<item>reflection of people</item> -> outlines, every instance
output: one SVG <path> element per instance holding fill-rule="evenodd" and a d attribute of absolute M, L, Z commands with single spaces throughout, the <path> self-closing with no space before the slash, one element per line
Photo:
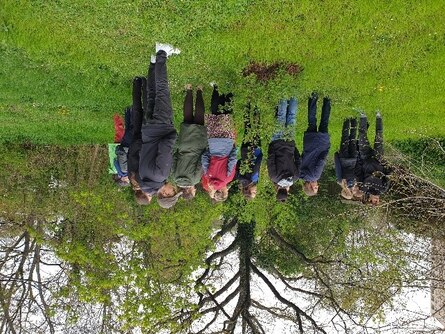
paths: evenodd
<path fill-rule="evenodd" d="M 176 131 L 173 125 L 173 113 L 167 74 L 167 51 L 172 52 L 172 47 L 163 45 L 160 48 L 157 44 L 157 50 L 155 63 L 150 61 L 149 72 L 147 83 L 148 95 L 147 109 L 144 113 L 144 118 L 141 131 L 142 137 L 142 143 L 140 153 L 138 182 L 140 187 L 143 192 L 151 196 L 157 194 L 158 198 L 158 202 L 161 207 L 169 207 L 170 201 L 165 199 L 175 196 L 169 187 L 164 187 L 165 182 L 170 173 L 173 160 L 173 148 L 176 138 Z M 139 114 L 142 108 L 141 99 L 136 99 L 137 105 L 133 105 Z"/>
<path fill-rule="evenodd" d="M 202 87 L 198 87 L 196 94 L 195 114 L 193 111 L 193 96 L 192 87 L 189 83 L 186 87 L 186 93 L 183 112 L 184 118 L 180 130 L 176 147 L 173 158 L 172 178 L 179 190 L 174 187 L 173 184 L 168 184 L 177 194 L 181 192 L 184 199 L 190 199 L 194 198 L 196 191 L 195 185 L 200 182 L 202 173 L 201 157 L 207 146 L 207 136 L 206 129 L 204 125 L 204 103 L 202 91 Z M 176 202 L 179 197 L 171 197 L 175 202 L 170 203 L 172 207 Z"/>
<path fill-rule="evenodd" d="M 128 168 L 127 157 L 129 148 L 133 140 L 133 124 L 131 120 L 131 107 L 127 107 L 125 111 L 125 131 L 121 141 L 116 147 L 115 150 L 116 157 L 113 162 L 115 168 L 117 173 L 112 176 L 117 185 L 122 186 L 128 186 L 129 184 Z"/>
<path fill-rule="evenodd" d="M 297 100 L 292 97 L 289 101 L 285 100 L 280 101 L 276 112 L 278 127 L 277 131 L 273 135 L 268 148 L 268 157 L 267 162 L 269 177 L 274 184 L 277 192 L 276 199 L 283 202 L 287 199 L 290 188 L 298 178 L 300 170 L 300 155 L 294 141 L 297 109 Z"/>
<path fill-rule="evenodd" d="M 304 135 L 303 142 L 303 148 L 300 178 L 304 181 L 303 188 L 306 195 L 313 196 L 317 194 L 319 188 L 318 181 L 323 171 L 330 146 L 330 140 L 328 132 L 328 126 L 331 108 L 331 101 L 327 96 L 323 100 L 322 112 L 320 124 L 317 132 L 316 108 L 318 97 L 317 93 L 312 93 L 308 100 L 308 127 Z"/>
<path fill-rule="evenodd" d="M 255 105 L 252 117 L 254 122 L 251 122 L 251 106 L 249 101 L 244 114 L 244 135 L 243 142 L 241 146 L 241 158 L 237 164 L 237 178 L 240 183 L 240 188 L 246 199 L 254 199 L 257 193 L 257 186 L 259 179 L 259 173 L 263 155 L 261 148 L 261 143 L 259 131 L 259 110 Z"/>
<path fill-rule="evenodd" d="M 224 94 L 219 95 L 217 86 L 214 84 L 211 103 L 211 114 L 206 116 L 206 122 L 208 142 L 208 147 L 202 156 L 202 166 L 203 170 L 202 183 L 203 188 L 208 192 L 210 197 L 216 201 L 223 201 L 227 199 L 228 195 L 227 185 L 235 176 L 235 168 L 237 160 L 237 152 L 235 144 L 235 128 L 232 115 L 232 93 Z"/>
<path fill-rule="evenodd" d="M 337 180 L 337 183 L 342 187 L 341 196 L 346 199 L 352 199 L 354 196 L 353 192 L 355 183 L 355 168 L 358 154 L 357 139 L 356 140 L 357 132 L 357 122 L 356 118 L 346 118 L 343 123 L 340 148 L 334 155 L 335 168 Z"/>
<path fill-rule="evenodd" d="M 356 165 L 355 174 L 359 188 L 364 194 L 364 201 L 368 201 L 375 205 L 379 204 L 381 194 L 387 190 L 389 186 L 389 177 L 390 170 L 383 164 L 383 155 L 384 151 L 383 146 L 383 125 L 380 113 L 377 113 L 376 118 L 376 131 L 374 144 L 374 148 L 371 147 L 367 136 L 368 124 L 366 114 L 361 114 L 359 124 L 359 157 Z"/>

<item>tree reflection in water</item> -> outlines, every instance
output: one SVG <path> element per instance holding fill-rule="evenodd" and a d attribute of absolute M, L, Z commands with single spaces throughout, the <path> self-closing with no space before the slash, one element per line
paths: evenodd
<path fill-rule="evenodd" d="M 235 193 L 224 206 L 211 204 L 205 196 L 198 196 L 193 203 L 179 202 L 176 209 L 166 212 L 154 206 L 141 209 L 132 203 L 132 198 L 126 190 L 118 190 L 107 174 L 107 155 L 104 147 L 97 146 L 61 148 L 55 147 L 24 147 L 2 148 L 6 161 L 13 162 L 11 172 L 4 177 L 1 184 L 0 303 L 1 333 L 37 332 L 60 333 L 238 333 L 302 332 L 307 333 L 360 333 L 364 332 L 413 333 L 419 330 L 432 333 L 439 330 L 441 325 L 430 317 L 429 302 L 414 311 L 400 301 L 411 291 L 429 291 L 432 283 L 436 318 L 442 319 L 444 284 L 442 234 L 434 217 L 428 215 L 430 231 L 407 215 L 397 198 L 402 192 L 392 194 L 395 206 L 389 201 L 382 208 L 348 207 L 327 193 L 310 200 L 295 194 L 285 206 L 270 201 L 267 185 L 262 189 L 255 201 L 247 203 Z M 210 239 L 212 224 L 219 219 L 221 226 Z M 435 200 L 443 200 L 441 188 L 436 187 Z M 430 252 L 430 236 L 435 236 L 434 246 Z M 423 183 L 412 183 L 420 190 Z"/>

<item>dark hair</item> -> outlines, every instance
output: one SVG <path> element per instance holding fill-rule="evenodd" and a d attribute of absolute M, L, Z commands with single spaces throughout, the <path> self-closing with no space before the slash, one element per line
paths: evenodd
<path fill-rule="evenodd" d="M 288 196 L 288 192 L 286 188 L 278 188 L 277 194 L 276 195 L 276 199 L 281 202 L 285 202 L 287 200 Z"/>
<path fill-rule="evenodd" d="M 180 188 L 183 193 L 182 196 L 183 199 L 189 201 L 187 200 L 192 200 L 195 196 L 192 191 L 193 187 L 182 187 Z"/>
<path fill-rule="evenodd" d="M 135 199 L 137 203 L 137 204 L 142 205 L 146 205 L 150 204 L 150 202 L 145 194 L 142 190 L 136 190 L 134 194 L 135 195 Z"/>

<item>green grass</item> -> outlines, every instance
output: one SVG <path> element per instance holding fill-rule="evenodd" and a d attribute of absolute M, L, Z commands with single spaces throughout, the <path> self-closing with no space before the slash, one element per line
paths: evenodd
<path fill-rule="evenodd" d="M 376 109 L 381 109 L 385 119 L 385 138 L 390 141 L 428 136 L 441 137 L 445 136 L 444 101 L 445 26 L 442 19 L 445 5 L 443 1 L 328 1 L 181 1 L 177 0 L 121 2 L 99 1 L 21 1 L 3 0 L 0 5 L 0 103 L 0 142 L 26 140 L 38 143 L 64 144 L 81 143 L 105 143 L 113 140 L 112 114 L 123 110 L 131 101 L 130 83 L 133 76 L 145 73 L 150 54 L 156 41 L 169 42 L 182 49 L 181 55 L 169 59 L 169 74 L 177 126 L 181 120 L 182 88 L 186 82 L 205 85 L 205 97 L 208 106 L 211 92 L 208 82 L 217 81 L 222 90 L 232 90 L 236 97 L 236 110 L 240 110 L 249 95 L 261 108 L 264 122 L 263 136 L 267 138 L 271 133 L 274 106 L 279 98 L 294 95 L 300 99 L 297 132 L 299 144 L 305 127 L 306 96 L 314 89 L 333 98 L 331 130 L 334 146 L 338 141 L 342 118 L 355 113 L 357 108 L 363 108 L 371 117 Z M 283 73 L 266 85 L 255 82 L 254 78 L 243 78 L 240 71 L 251 61 L 288 61 L 300 64 L 305 69 L 297 79 Z M 236 121 L 241 127 L 241 113 L 237 112 Z"/>

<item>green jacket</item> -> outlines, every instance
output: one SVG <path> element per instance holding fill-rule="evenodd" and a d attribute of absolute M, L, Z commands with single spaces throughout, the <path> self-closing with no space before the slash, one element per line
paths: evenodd
<path fill-rule="evenodd" d="M 172 177 L 177 186 L 190 186 L 195 185 L 200 182 L 202 173 L 201 156 L 207 146 L 207 136 L 206 127 L 202 125 L 181 123 L 177 144 L 174 153 L 173 158 Z"/>

